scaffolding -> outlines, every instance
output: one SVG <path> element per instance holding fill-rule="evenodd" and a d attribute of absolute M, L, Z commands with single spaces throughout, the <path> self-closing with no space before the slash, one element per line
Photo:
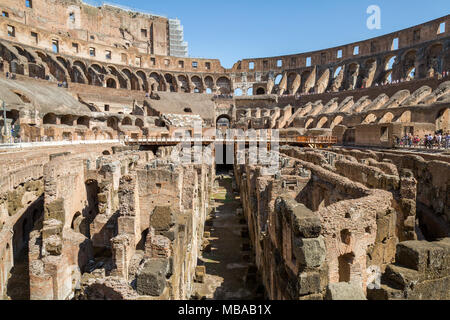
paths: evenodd
<path fill-rule="evenodd" d="M 184 41 L 184 30 L 179 19 L 169 19 L 169 55 L 177 57 L 188 57 L 188 43 Z"/>

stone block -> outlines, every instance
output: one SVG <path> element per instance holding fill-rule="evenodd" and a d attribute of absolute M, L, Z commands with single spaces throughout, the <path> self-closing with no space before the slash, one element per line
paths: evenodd
<path fill-rule="evenodd" d="M 325 259 L 326 254 L 326 250 L 325 243 L 323 237 L 311 239 L 295 238 L 294 241 L 294 246 L 293 251 L 296 258 L 302 266 L 311 267 L 313 268 L 321 266 Z"/>
<path fill-rule="evenodd" d="M 152 214 L 151 213 L 150 221 L 150 225 L 154 228 L 156 232 L 167 231 L 169 231 L 175 224 L 175 215 L 173 211 L 170 207 L 163 207 L 159 206 L 161 207 L 155 207 Z"/>
<path fill-rule="evenodd" d="M 298 278 L 298 293 L 301 297 L 302 296 L 319 293 L 320 292 L 321 282 L 320 276 L 319 272 L 302 272 Z"/>
<path fill-rule="evenodd" d="M 166 277 L 169 272 L 169 268 L 170 264 L 168 259 L 150 259 L 145 263 L 143 268 L 138 272 L 136 279 L 136 286 L 137 292 L 141 295 L 152 296 L 156 297 L 162 295 L 166 287 L 167 283 Z"/>
<path fill-rule="evenodd" d="M 425 242 L 415 241 L 407 241 L 401 243 L 397 245 L 396 263 L 401 266 L 419 271 L 425 270 L 427 266 L 428 254 L 429 245 Z"/>
<path fill-rule="evenodd" d="M 361 284 L 356 282 L 352 283 L 341 282 L 339 283 L 333 283 L 328 285 L 326 293 L 325 300 L 341 300 L 339 301 L 348 300 L 354 301 L 359 300 L 367 300 L 365 295 Z"/>

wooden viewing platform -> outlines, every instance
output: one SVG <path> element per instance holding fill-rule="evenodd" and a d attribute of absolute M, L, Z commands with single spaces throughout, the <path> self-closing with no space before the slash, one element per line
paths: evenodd
<path fill-rule="evenodd" d="M 245 138 L 240 138 L 236 137 L 232 139 L 224 139 L 212 137 L 202 138 L 157 138 L 135 139 L 128 139 L 124 141 L 125 144 L 130 145 L 166 146 L 174 146 L 182 143 L 186 143 L 208 145 L 214 143 L 230 144 L 231 143 L 244 143 L 247 145 L 251 143 L 255 143 L 259 144 L 266 143 L 270 145 L 276 143 L 280 145 L 292 145 L 315 148 L 325 148 L 337 144 L 337 137 L 319 136 L 320 137 L 304 136 L 298 136 L 294 138 L 283 138 L 273 139 L 270 137 L 264 137 L 252 139 L 247 137 Z"/>

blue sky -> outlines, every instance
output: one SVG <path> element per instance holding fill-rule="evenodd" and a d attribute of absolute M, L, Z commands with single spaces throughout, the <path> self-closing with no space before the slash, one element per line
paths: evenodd
<path fill-rule="evenodd" d="M 176 0 L 109 0 L 109 2 L 173 18 L 179 18 L 184 26 L 185 40 L 189 42 L 189 55 L 192 57 L 219 58 L 224 66 L 228 68 L 241 59 L 285 55 L 323 49 L 375 37 L 422 23 L 446 15 L 450 13 L 450 0 L 444 0 L 340 0 L 305 1 L 285 0 L 272 1 L 262 0 L 230 0 L 226 1 Z M 369 5 L 378 5 L 381 9 L 381 30 L 369 30 L 366 26 L 366 21 L 369 16 L 366 12 Z M 91 3 L 97 0 L 84 0 Z"/>

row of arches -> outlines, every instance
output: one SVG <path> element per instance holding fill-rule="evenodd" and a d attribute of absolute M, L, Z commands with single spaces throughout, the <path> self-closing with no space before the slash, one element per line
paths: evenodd
<path fill-rule="evenodd" d="M 335 92 L 345 90 L 350 90 L 363 88 L 390 83 L 397 81 L 407 81 L 419 78 L 431 77 L 444 71 L 444 45 L 440 42 L 436 42 L 426 47 L 415 48 L 399 51 L 394 51 L 383 56 L 372 57 L 363 61 L 359 60 L 341 64 L 326 68 L 320 71 L 320 67 L 312 67 L 301 72 L 294 71 L 276 74 L 272 77 L 269 76 L 269 80 L 273 85 L 271 93 L 282 95 L 302 94 L 313 93 L 323 93 L 327 91 Z"/>
<path fill-rule="evenodd" d="M 60 124 L 68 126 L 83 126 L 89 129 L 91 125 L 91 121 L 90 117 L 86 116 L 63 115 L 59 116 L 53 113 L 49 113 L 44 115 L 42 122 L 45 125 L 55 125 Z M 121 120 L 114 116 L 107 118 L 107 126 L 115 130 L 118 130 L 119 125 L 126 126 L 134 126 L 138 127 L 142 129 L 145 125 L 143 120 L 141 118 L 137 118 L 133 121 L 130 117 L 125 117 Z"/>
<path fill-rule="evenodd" d="M 121 67 L 113 65 L 103 65 L 97 62 L 89 63 L 79 59 L 74 59 L 51 53 L 47 53 L 38 49 L 24 48 L 18 45 L 13 46 L 0 42 L 0 55 L 3 59 L 2 67 L 13 73 L 30 76 L 30 77 L 69 83 L 70 82 L 119 89 L 125 89 L 149 92 L 154 91 L 197 93 L 213 93 L 230 94 L 232 90 L 231 78 L 227 75 L 194 75 L 159 72 L 140 69 L 136 70 L 128 67 Z"/>
<path fill-rule="evenodd" d="M 411 110 L 407 110 L 397 115 L 392 112 L 387 112 L 380 114 L 370 113 L 365 116 L 361 123 L 362 124 L 377 124 L 400 123 L 409 123 L 413 122 Z M 342 115 L 331 116 L 326 116 L 316 117 L 307 119 L 305 123 L 305 129 L 311 129 L 315 128 L 320 129 L 332 129 L 338 125 L 343 124 L 344 120 L 344 116 Z M 446 131 L 450 129 L 450 108 L 443 108 L 437 112 L 434 118 L 437 131 L 442 130 Z"/>

